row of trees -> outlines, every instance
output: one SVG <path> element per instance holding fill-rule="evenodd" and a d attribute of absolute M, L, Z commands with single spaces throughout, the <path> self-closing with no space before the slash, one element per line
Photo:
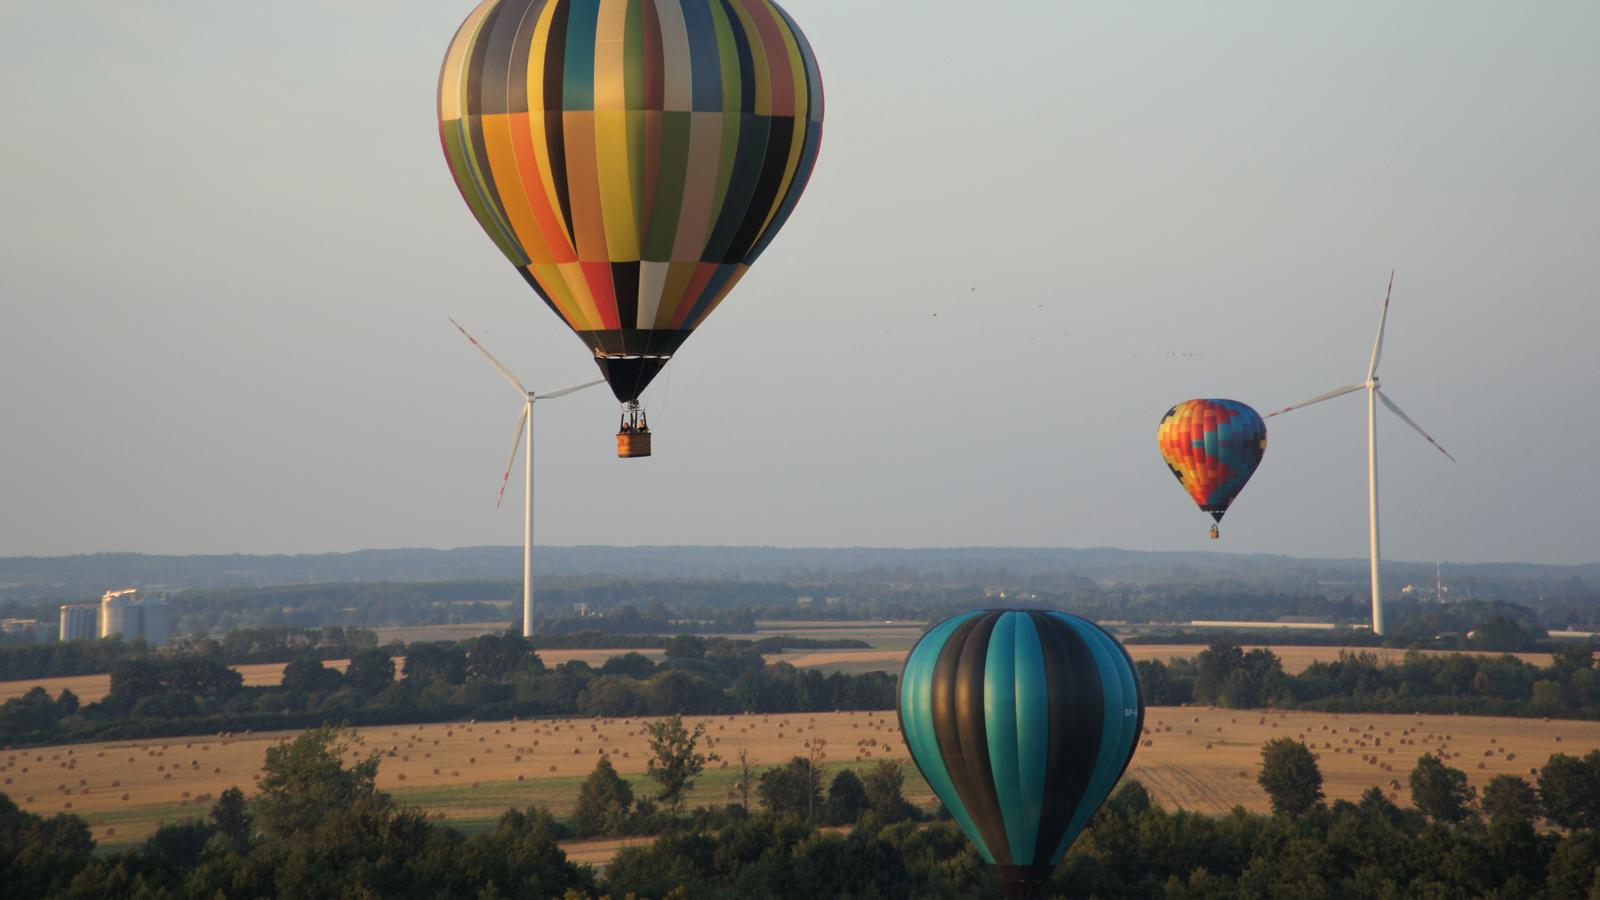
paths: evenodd
<path fill-rule="evenodd" d="M 196 638 L 178 639 L 162 652 L 153 651 L 142 638 L 124 642 L 120 637 L 35 644 L 0 646 L 0 680 L 21 680 L 111 673 L 120 662 L 165 657 L 196 657 L 229 665 L 269 662 L 285 662 L 306 654 L 325 659 L 341 659 L 378 645 L 375 631 L 335 626 L 311 628 L 277 627 L 245 627 L 232 630 L 222 638 Z"/>
<path fill-rule="evenodd" d="M 748 712 L 803 712 L 890 708 L 895 700 L 895 678 L 885 673 L 829 674 L 779 663 L 769 666 L 750 642 L 681 634 L 668 642 L 663 662 L 630 651 L 595 667 L 576 660 L 548 670 L 527 639 L 515 634 L 493 634 L 458 643 L 420 643 L 409 646 L 400 671 L 387 649 L 372 647 L 356 651 L 342 674 L 313 653 L 291 660 L 277 686 L 246 687 L 238 673 L 214 658 L 195 655 L 144 657 L 122 660 L 112 669 L 110 694 L 97 703 L 82 705 L 66 694 L 53 700 L 41 689 L 0 706 L 7 743 L 21 744 L 304 727 L 325 723 L 384 724 L 471 718 L 570 715 L 624 716 Z"/>
<path fill-rule="evenodd" d="M 1537 666 L 1510 655 L 1432 654 L 1409 652 L 1400 663 L 1380 663 L 1375 654 L 1343 653 L 1336 661 L 1315 663 L 1297 676 L 1284 672 L 1280 658 L 1264 647 L 1248 651 L 1233 643 L 1216 642 L 1192 659 L 1149 660 L 1136 663 L 1147 703 L 1159 705 L 1194 703 L 1232 708 L 1276 707 L 1348 712 L 1426 712 L 1600 719 L 1600 674 L 1592 647 L 1570 644 L 1557 649 L 1549 666 Z"/>
<path fill-rule="evenodd" d="M 269 750 L 254 797 L 230 788 L 204 818 L 165 825 L 144 844 L 122 853 L 97 854 L 84 820 L 68 814 L 45 818 L 24 812 L 0 794 L 0 881 L 9 897 L 85 898 L 258 896 L 531 897 L 818 898 L 973 898 L 993 896 L 994 885 L 971 843 L 946 816 L 923 822 L 908 814 L 891 766 L 836 777 L 823 795 L 813 759 L 799 758 L 758 776 L 761 809 L 742 802 L 681 813 L 682 797 L 709 757 L 698 752 L 699 735 L 668 719 L 650 732 L 655 799 L 634 801 L 631 787 L 603 760 L 583 786 L 570 827 L 539 808 L 506 811 L 494 828 L 467 837 L 375 789 L 380 756 L 355 757 L 333 728 L 317 729 Z M 1600 894 L 1600 833 L 1591 819 L 1574 820 L 1565 833 L 1540 830 L 1525 791 L 1486 790 L 1480 815 L 1450 806 L 1464 795 L 1450 768 L 1426 757 L 1411 777 L 1418 808 L 1400 808 L 1375 787 L 1355 803 L 1304 798 L 1304 784 L 1280 782 L 1280 763 L 1303 767 L 1308 759 L 1285 738 L 1264 747 L 1262 778 L 1279 810 L 1270 817 L 1237 810 L 1217 817 L 1161 809 L 1139 782 L 1128 780 L 1097 813 L 1054 876 L 1049 895 L 1113 898 L 1458 897 L 1576 900 Z M 659 838 L 619 852 L 603 875 L 569 862 L 557 841 L 574 834 L 626 834 L 627 819 L 658 819 Z M 847 834 L 818 831 L 823 822 L 854 822 Z M 1572 763 L 1600 774 L 1600 751 Z M 1549 786 L 1541 784 L 1532 802 L 1549 804 Z"/>

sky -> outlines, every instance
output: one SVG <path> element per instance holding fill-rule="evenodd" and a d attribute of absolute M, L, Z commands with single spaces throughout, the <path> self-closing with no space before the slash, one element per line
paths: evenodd
<path fill-rule="evenodd" d="M 1156 453 L 1155 427 L 1168 406 L 1191 397 L 1232 397 L 1266 411 L 1363 379 L 1389 270 L 1397 269 L 1381 374 L 1386 392 L 1460 460 L 1453 464 L 1382 410 L 1378 427 L 1385 555 L 1414 561 L 1600 561 L 1595 532 L 1600 249 L 1600 4 L 1582 3 L 1169 4 L 788 0 L 817 54 L 828 94 L 823 150 L 806 195 L 770 249 L 646 394 L 656 456 L 615 459 L 616 404 L 602 387 L 538 407 L 538 542 L 553 544 L 747 544 L 789 546 L 1106 546 L 1350 557 L 1366 555 L 1366 416 L 1361 393 L 1269 421 L 1270 448 L 1215 541 Z M 0 7 L 0 554 L 303 552 L 520 543 L 520 473 L 499 510 L 494 502 L 521 400 L 447 323 L 453 315 L 537 390 L 596 378 L 585 347 L 532 294 L 475 223 L 452 183 L 438 143 L 434 88 L 443 51 L 471 2 L 350 0 L 249 3 L 0 3 Z"/>

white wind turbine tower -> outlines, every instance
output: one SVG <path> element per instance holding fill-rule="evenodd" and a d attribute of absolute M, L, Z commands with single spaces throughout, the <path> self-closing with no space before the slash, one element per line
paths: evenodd
<path fill-rule="evenodd" d="M 1382 635 L 1385 631 L 1380 585 L 1380 556 L 1378 502 L 1378 475 L 1376 441 L 1376 407 L 1379 401 L 1454 463 L 1454 458 L 1381 391 L 1377 373 L 1394 275 L 1392 271 L 1385 297 L 1378 330 L 1365 382 L 1334 389 L 1304 402 L 1268 414 L 1269 418 L 1356 391 L 1366 389 L 1368 397 L 1369 540 L 1371 573 L 1372 627 L 1375 634 Z"/>
<path fill-rule="evenodd" d="M 523 637 L 531 637 L 533 633 L 532 564 L 534 541 L 534 497 L 533 493 L 534 455 L 533 409 L 535 401 L 554 399 L 601 383 L 603 379 L 545 392 L 529 392 L 518 379 L 452 317 L 451 322 L 487 359 L 524 399 L 524 406 L 517 425 L 513 446 L 501 484 L 497 509 L 502 501 L 525 429 L 528 446 L 525 461 L 525 525 L 523 563 Z"/>

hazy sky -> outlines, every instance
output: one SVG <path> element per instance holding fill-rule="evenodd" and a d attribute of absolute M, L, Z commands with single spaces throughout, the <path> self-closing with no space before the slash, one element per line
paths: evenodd
<path fill-rule="evenodd" d="M 602 388 L 540 406 L 538 474 L 541 543 L 1096 546 L 1358 556 L 1366 549 L 1365 399 L 1358 394 L 1269 422 L 1271 448 L 1214 542 L 1156 452 L 1155 424 L 1174 401 L 1220 395 L 1270 410 L 1363 377 L 1389 268 L 1399 267 L 1381 376 L 1390 395 L 1461 460 L 1454 466 L 1389 415 L 1379 418 L 1386 554 L 1414 560 L 1600 560 L 1596 527 L 1600 308 L 1600 5 L 1589 3 L 1085 4 L 789 0 L 822 65 L 828 101 L 823 151 L 806 196 L 770 250 L 647 394 L 657 456 L 615 459 L 616 404 Z M 288 552 L 520 542 L 519 480 L 498 512 L 493 500 L 520 401 L 445 321 L 454 315 L 537 388 L 594 378 L 586 349 L 534 296 L 474 222 L 449 177 L 437 140 L 434 88 L 442 52 L 471 2 L 0 3 L 0 555 L 95 551 Z"/>

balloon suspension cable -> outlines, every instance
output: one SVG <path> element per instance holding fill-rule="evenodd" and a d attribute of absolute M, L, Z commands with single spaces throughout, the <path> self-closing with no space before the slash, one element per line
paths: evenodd
<path fill-rule="evenodd" d="M 619 458 L 629 458 L 646 457 L 651 455 L 651 436 L 645 412 L 636 399 L 623 405 L 617 438 L 617 450 Z"/>

